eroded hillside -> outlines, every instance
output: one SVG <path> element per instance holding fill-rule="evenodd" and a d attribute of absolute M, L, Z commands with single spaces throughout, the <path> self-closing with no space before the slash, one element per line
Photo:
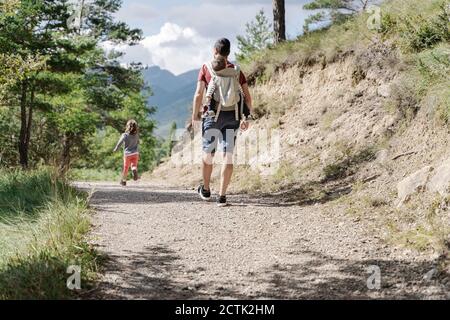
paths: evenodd
<path fill-rule="evenodd" d="M 314 37 L 268 54 L 249 66 L 257 119 L 248 132 L 240 133 L 238 140 L 238 151 L 244 154 L 236 168 L 231 191 L 237 193 L 245 192 L 255 196 L 276 197 L 280 202 L 304 206 L 334 215 L 344 215 L 366 224 L 368 232 L 374 237 L 380 237 L 388 243 L 435 256 L 444 274 L 448 264 L 448 254 L 450 227 L 449 198 L 450 176 L 450 148 L 448 120 L 450 48 L 447 37 L 423 49 L 410 51 L 404 49 L 404 40 L 392 28 L 382 32 L 364 31 L 364 17 L 360 17 L 345 28 L 339 26 L 320 35 L 324 40 L 318 45 Z M 200 138 L 197 134 L 192 141 L 189 135 L 175 148 L 171 159 L 155 170 L 152 179 L 179 186 L 194 187 L 200 182 Z M 424 1 L 423 21 L 430 23 L 446 12 L 438 1 Z M 382 25 L 397 22 L 396 29 L 401 30 L 398 18 L 410 15 L 410 6 L 395 11 L 387 6 Z M 262 132 L 269 132 L 272 137 L 279 139 L 279 149 L 274 149 L 270 143 L 257 147 Z M 216 191 L 220 171 L 215 170 Z"/>

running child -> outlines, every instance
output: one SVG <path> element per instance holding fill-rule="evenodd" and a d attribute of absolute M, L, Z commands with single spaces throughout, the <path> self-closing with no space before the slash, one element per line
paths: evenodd
<path fill-rule="evenodd" d="M 122 144 L 124 144 L 124 158 L 122 175 L 120 183 L 122 186 L 126 186 L 127 178 L 129 169 L 131 165 L 134 182 L 139 179 L 138 174 L 139 148 L 139 131 L 137 122 L 134 120 L 129 120 L 126 125 L 125 133 L 122 134 L 116 146 L 113 151 L 115 152 L 119 149 Z"/>

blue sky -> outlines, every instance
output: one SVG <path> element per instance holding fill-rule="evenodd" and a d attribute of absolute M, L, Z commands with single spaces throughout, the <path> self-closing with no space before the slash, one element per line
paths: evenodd
<path fill-rule="evenodd" d="M 117 18 L 127 23 L 132 27 L 137 27 L 143 30 L 145 38 L 140 45 L 129 48 L 122 47 L 118 49 L 126 52 L 125 62 L 135 61 L 150 65 L 157 65 L 174 73 L 179 74 L 197 68 L 211 56 L 211 49 L 215 39 L 225 36 L 232 41 L 234 51 L 236 47 L 236 36 L 244 33 L 246 23 L 254 18 L 259 9 L 264 8 L 267 16 L 272 20 L 272 0 L 230 0 L 226 1 L 202 0 L 123 0 L 122 9 L 116 14 Z M 289 37 L 294 37 L 300 33 L 305 19 L 310 13 L 304 11 L 301 6 L 309 0 L 286 0 L 287 32 Z"/>

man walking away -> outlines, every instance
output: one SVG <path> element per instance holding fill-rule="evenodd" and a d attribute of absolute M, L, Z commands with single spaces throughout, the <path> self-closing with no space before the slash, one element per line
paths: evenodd
<path fill-rule="evenodd" d="M 226 193 L 232 177 L 233 171 L 233 155 L 236 137 L 239 128 L 244 131 L 248 129 L 249 124 L 245 116 L 242 112 L 242 106 L 244 102 L 249 111 L 251 112 L 252 101 L 245 75 L 240 71 L 239 67 L 234 65 L 227 60 L 230 54 L 230 40 L 222 38 L 215 43 L 213 51 L 214 59 L 224 58 L 226 62 L 226 69 L 217 73 L 214 71 L 211 63 L 207 63 L 203 65 L 199 73 L 197 87 L 193 103 L 192 124 L 195 129 L 198 121 L 202 120 L 202 146 L 203 152 L 202 167 L 203 183 L 198 188 L 198 193 L 202 199 L 208 201 L 211 197 L 210 184 L 213 167 L 213 160 L 217 151 L 223 159 L 222 163 L 219 196 L 217 200 L 218 206 L 222 207 L 227 205 Z M 215 78 L 223 76 L 233 74 L 230 69 L 234 69 L 237 73 L 236 82 L 241 88 L 241 101 L 235 102 L 232 97 L 228 98 L 230 93 L 234 94 L 236 91 L 233 86 L 232 81 L 221 81 L 220 83 L 228 84 L 227 92 L 223 92 L 223 87 L 216 89 L 220 91 L 219 97 L 221 97 L 215 110 L 210 110 L 210 108 L 203 108 L 201 109 L 205 92 L 209 85 L 213 85 Z M 232 101 L 230 106 L 228 101 Z"/>

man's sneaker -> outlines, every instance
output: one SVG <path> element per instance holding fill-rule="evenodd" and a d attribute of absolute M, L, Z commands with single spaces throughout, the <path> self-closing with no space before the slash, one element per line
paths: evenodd
<path fill-rule="evenodd" d="M 220 196 L 217 201 L 217 205 L 220 207 L 224 207 L 228 205 L 227 203 L 226 196 Z"/>
<path fill-rule="evenodd" d="M 122 180 L 120 182 L 121 187 L 122 186 L 126 186 L 126 181 Z"/>
<path fill-rule="evenodd" d="M 201 199 L 206 201 L 210 200 L 211 196 L 211 192 L 206 190 L 205 190 L 203 185 L 200 185 L 198 188 L 198 194 L 200 195 Z"/>
<path fill-rule="evenodd" d="M 139 179 L 138 173 L 136 169 L 134 169 L 133 171 L 132 169 L 133 180 L 136 181 Z"/>

